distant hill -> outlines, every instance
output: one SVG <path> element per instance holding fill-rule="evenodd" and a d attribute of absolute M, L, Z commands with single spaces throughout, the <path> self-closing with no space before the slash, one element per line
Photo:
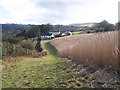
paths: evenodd
<path fill-rule="evenodd" d="M 2 32 L 5 33 L 14 34 L 18 33 L 22 30 L 30 29 L 29 28 L 33 25 L 29 24 L 27 25 L 21 24 L 1 24 L 2 26 Z M 68 25 L 52 25 L 54 26 L 54 30 L 51 31 L 79 31 L 79 27 Z"/>
<path fill-rule="evenodd" d="M 80 30 L 79 27 L 77 27 L 69 25 L 54 25 L 55 28 L 54 31 L 79 31 Z"/>
<path fill-rule="evenodd" d="M 78 31 L 82 29 L 85 29 L 85 31 L 87 27 L 88 28 L 94 25 L 96 23 L 80 23 L 76 24 L 64 25 L 52 25 L 54 26 L 54 30 L 51 31 Z M 1 25 L 2 25 L 2 32 L 8 34 L 16 34 L 20 32 L 22 30 L 27 30 L 28 29 L 33 25 L 29 24 L 25 25 L 23 24 L 0 24 Z"/>
<path fill-rule="evenodd" d="M 3 31 L 12 30 L 19 30 L 27 28 L 29 28 L 33 25 L 29 25 L 17 24 L 0 24 L 2 25 L 2 29 Z"/>
<path fill-rule="evenodd" d="M 90 27 L 94 25 L 96 23 L 94 22 L 90 23 L 82 23 L 74 24 L 70 24 L 70 26 L 79 27 Z"/>
<path fill-rule="evenodd" d="M 1 25 L 2 25 L 2 32 L 5 33 L 16 33 L 24 29 L 27 29 L 31 27 L 33 25 L 30 24 L 26 25 L 20 24 L 0 24 Z"/>
<path fill-rule="evenodd" d="M 55 26 L 55 30 L 60 31 L 79 31 L 83 29 L 86 30 L 90 27 L 91 27 L 96 23 L 93 22 L 91 23 L 80 23 L 76 24 L 64 25 L 53 25 Z"/>

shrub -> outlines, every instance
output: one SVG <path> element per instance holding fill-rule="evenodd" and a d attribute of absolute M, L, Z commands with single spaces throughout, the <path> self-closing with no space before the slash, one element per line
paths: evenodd
<path fill-rule="evenodd" d="M 22 38 L 10 37 L 10 39 L 7 35 L 6 39 L 4 36 L 3 41 L 0 45 L 1 46 L 2 44 L 2 50 L 1 51 L 3 52 L 0 52 L 2 55 L 3 59 L 7 57 L 12 57 L 25 56 L 34 57 L 38 57 L 42 55 L 40 53 L 42 52 L 36 52 L 35 47 L 36 44 L 37 46 L 36 42 L 33 43 L 29 40 L 23 40 Z M 40 45 L 39 43 L 38 46 Z"/>
<path fill-rule="evenodd" d="M 23 40 L 22 38 L 10 37 L 3 37 L 2 41 L 7 42 L 14 44 L 16 44 Z"/>
<path fill-rule="evenodd" d="M 87 31 L 87 33 L 92 33 L 89 31 Z"/>
<path fill-rule="evenodd" d="M 21 46 L 26 49 L 34 50 L 35 49 L 33 43 L 29 41 L 24 41 L 20 43 Z"/>
<path fill-rule="evenodd" d="M 30 57 L 34 56 L 38 56 L 40 54 L 38 53 L 34 50 L 29 49 L 25 48 L 24 48 L 20 45 L 12 44 L 7 42 L 3 42 L 2 51 L 2 56 L 4 60 L 4 57 L 11 57 L 24 56 L 32 56 Z"/>

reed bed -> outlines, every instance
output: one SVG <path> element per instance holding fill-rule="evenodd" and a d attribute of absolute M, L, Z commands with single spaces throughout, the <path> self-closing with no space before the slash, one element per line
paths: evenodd
<path fill-rule="evenodd" d="M 120 69 L 119 52 L 120 52 L 118 47 L 119 45 L 120 39 L 118 37 L 118 31 L 120 34 L 120 30 L 116 31 L 114 31 L 102 33 L 85 34 L 79 35 L 74 35 L 65 37 L 57 38 L 51 41 L 50 43 L 55 47 L 58 52 L 58 55 L 62 57 L 65 57 L 71 59 L 80 63 L 84 63 L 86 65 L 98 67 L 110 67 L 116 69 Z"/>

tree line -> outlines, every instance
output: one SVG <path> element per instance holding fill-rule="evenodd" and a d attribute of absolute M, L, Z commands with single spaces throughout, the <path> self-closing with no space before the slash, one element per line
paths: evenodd
<path fill-rule="evenodd" d="M 27 39 L 28 38 L 40 37 L 40 35 L 44 34 L 48 34 L 50 30 L 51 31 L 57 30 L 57 28 L 51 24 L 43 24 L 41 25 L 32 25 L 31 28 L 27 29 L 28 30 L 23 30 L 18 34 L 15 36 L 19 37 L 23 37 Z M 94 30 L 96 32 L 101 32 L 112 31 L 120 29 L 120 22 L 116 23 L 115 25 L 107 22 L 108 21 L 104 20 L 103 21 L 99 23 L 95 23 L 92 27 L 88 27 L 89 30 Z"/>
<path fill-rule="evenodd" d="M 106 20 L 101 21 L 103 22 L 97 23 L 90 28 L 91 29 L 96 31 L 94 32 L 101 32 L 112 31 L 120 29 L 120 22 L 116 23 L 115 25 L 107 22 Z"/>
<path fill-rule="evenodd" d="M 30 29 L 26 30 L 22 30 L 18 35 L 17 33 L 17 37 L 23 36 L 24 37 L 27 39 L 28 38 L 40 37 L 40 35 L 44 34 L 48 34 L 49 32 L 50 31 L 54 29 L 53 25 L 49 24 L 43 24 L 41 25 L 33 25 Z"/>

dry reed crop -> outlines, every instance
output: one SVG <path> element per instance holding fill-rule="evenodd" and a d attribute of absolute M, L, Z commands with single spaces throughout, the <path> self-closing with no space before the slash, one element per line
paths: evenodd
<path fill-rule="evenodd" d="M 111 67 L 115 69 L 120 69 L 120 63 L 118 63 L 120 59 L 119 60 L 118 54 L 119 56 L 118 39 L 118 32 L 120 32 L 120 30 L 118 31 L 116 31 L 101 33 L 86 34 L 78 35 L 69 36 L 65 37 L 57 38 L 51 41 L 51 45 L 53 45 L 56 49 L 58 51 L 58 55 L 69 58 L 80 63 L 83 63 L 90 66 L 105 67 Z"/>

